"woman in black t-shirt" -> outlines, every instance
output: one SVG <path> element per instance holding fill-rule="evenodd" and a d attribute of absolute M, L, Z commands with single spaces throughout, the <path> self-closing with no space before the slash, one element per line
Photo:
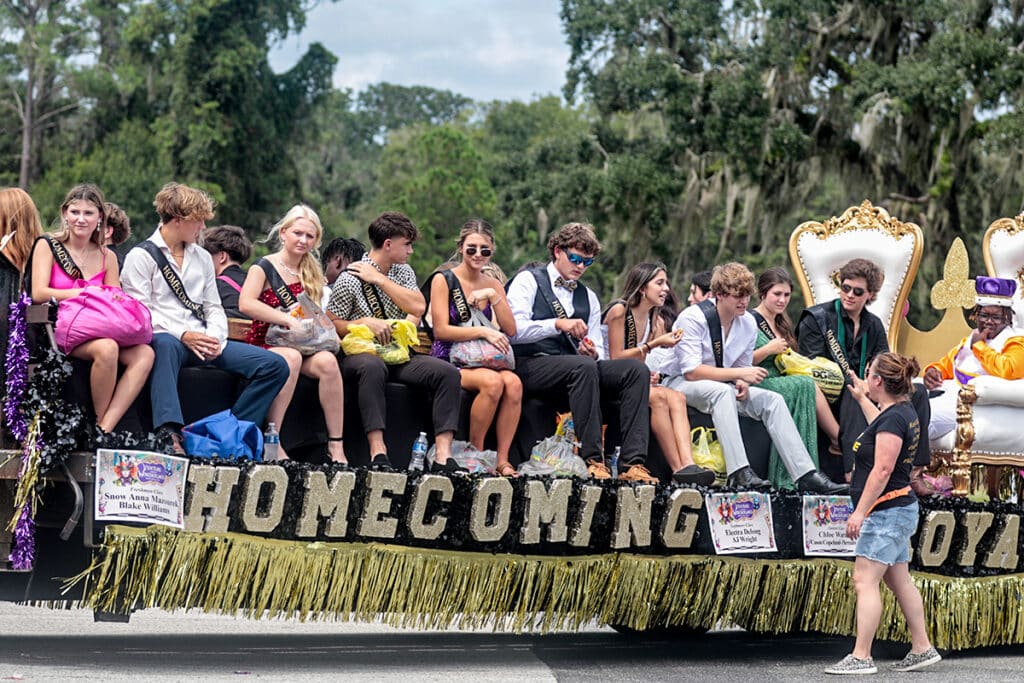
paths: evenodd
<path fill-rule="evenodd" d="M 916 412 L 909 402 L 913 379 L 920 371 L 917 360 L 887 351 L 870 362 L 863 380 L 852 376 L 851 395 L 863 410 L 868 425 L 852 445 L 855 458 L 851 489 L 855 509 L 847 521 L 846 536 L 857 541 L 853 580 L 857 596 L 857 635 L 853 653 L 824 671 L 833 674 L 874 673 L 876 669 L 870 653 L 882 610 L 880 583 L 883 579 L 895 595 L 909 627 L 912 642 L 910 652 L 891 668 L 898 671 L 916 670 L 937 662 L 942 658 L 932 646 L 926 632 L 922 598 L 909 573 L 910 539 L 917 526 L 919 512 L 917 499 L 910 486 L 911 472 L 921 436 L 921 426 Z"/>

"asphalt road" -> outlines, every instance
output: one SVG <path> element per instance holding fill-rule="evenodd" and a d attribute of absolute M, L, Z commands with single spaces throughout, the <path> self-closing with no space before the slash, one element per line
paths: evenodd
<path fill-rule="evenodd" d="M 256 621 L 188 612 L 171 614 L 154 611 L 136 613 L 128 624 L 94 623 L 90 612 L 79 610 L 53 610 L 0 603 L 0 681 L 232 681 L 239 683 L 250 680 L 299 681 L 369 680 L 380 681 L 656 681 L 660 680 L 751 681 L 816 681 L 826 678 L 820 670 L 848 653 L 852 643 L 848 638 L 809 636 L 770 638 L 728 629 L 693 638 L 663 636 L 625 637 L 607 628 L 591 627 L 579 632 L 531 635 L 468 631 L 420 631 L 393 629 L 382 624 L 302 623 L 277 619 Z M 949 653 L 944 661 L 921 673 L 876 675 L 875 680 L 914 681 L 1024 681 L 1024 646 Z M 907 646 L 896 643 L 876 643 L 874 654 L 881 668 L 903 656 Z"/>

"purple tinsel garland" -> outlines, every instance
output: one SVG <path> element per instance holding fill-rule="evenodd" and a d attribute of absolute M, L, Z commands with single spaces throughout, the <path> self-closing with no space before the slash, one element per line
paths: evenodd
<path fill-rule="evenodd" d="M 24 445 L 28 434 L 27 422 L 21 408 L 27 384 L 28 354 L 26 339 L 26 309 L 30 300 L 25 294 L 19 300 L 10 304 L 9 325 L 9 336 L 5 362 L 7 377 L 7 389 L 3 405 L 4 419 L 13 436 Z M 14 531 L 14 542 L 10 557 L 12 568 L 18 570 L 30 570 L 34 564 L 35 550 L 35 525 L 31 513 L 31 501 L 23 509 Z M 22 456 L 23 464 L 28 461 L 28 451 L 26 446 Z"/>

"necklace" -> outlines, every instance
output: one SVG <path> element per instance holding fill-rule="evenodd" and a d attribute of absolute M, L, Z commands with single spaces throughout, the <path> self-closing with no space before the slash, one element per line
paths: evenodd
<path fill-rule="evenodd" d="M 291 268 L 285 264 L 283 259 L 280 259 L 280 264 L 283 269 L 290 275 L 295 278 L 299 278 L 299 273 Z"/>
<path fill-rule="evenodd" d="M 87 247 L 84 252 L 79 253 L 70 246 L 70 243 L 65 246 L 76 263 L 86 264 L 93 251 L 91 248 Z"/>

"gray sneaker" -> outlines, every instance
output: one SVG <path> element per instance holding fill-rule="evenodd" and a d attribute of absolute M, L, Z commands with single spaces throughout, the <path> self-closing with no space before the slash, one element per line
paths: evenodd
<path fill-rule="evenodd" d="M 934 647 L 931 647 L 923 653 L 916 654 L 912 652 L 908 653 L 900 662 L 894 663 L 891 667 L 892 671 L 903 672 L 914 671 L 932 665 L 942 660 L 941 656 Z"/>
<path fill-rule="evenodd" d="M 867 675 L 877 673 L 877 669 L 871 657 L 864 659 L 855 658 L 851 653 L 839 662 L 823 670 L 826 674 L 845 675 Z"/>

